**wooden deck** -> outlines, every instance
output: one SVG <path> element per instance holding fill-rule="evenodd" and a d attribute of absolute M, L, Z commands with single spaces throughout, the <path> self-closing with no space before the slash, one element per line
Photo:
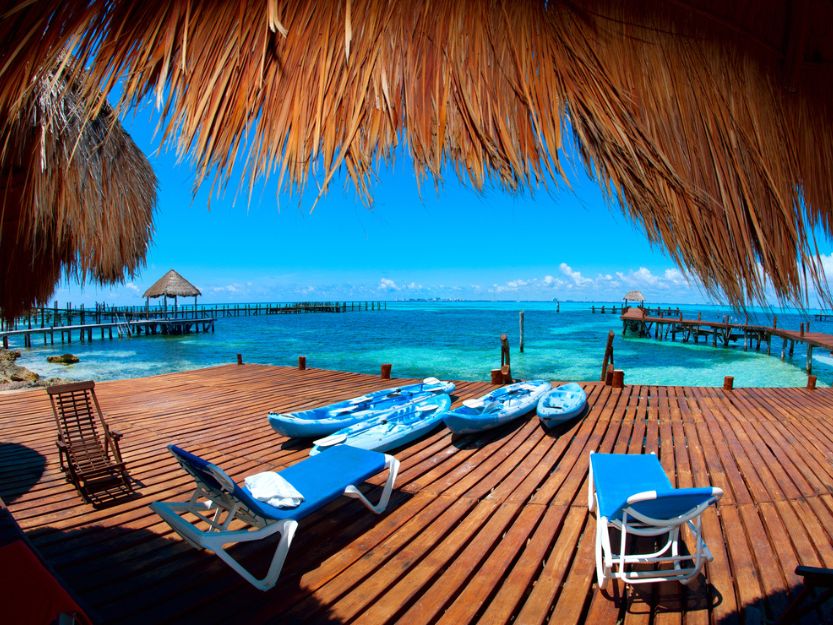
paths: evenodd
<path fill-rule="evenodd" d="M 27 534 L 100 622 L 381 623 L 596 623 L 657 624 L 756 623 L 780 613 L 799 582 L 792 572 L 797 563 L 833 566 L 833 389 L 735 389 L 628 386 L 621 391 L 595 383 L 586 385 L 592 409 L 584 420 L 548 434 L 534 418 L 485 435 L 454 438 L 444 429 L 396 453 L 403 465 L 389 513 L 375 518 L 353 500 L 342 499 L 301 525 L 277 588 L 265 593 L 256 592 L 213 556 L 187 547 L 147 508 L 150 501 L 185 497 L 192 484 L 163 447 L 173 441 L 223 466 L 236 480 L 264 468 L 279 468 L 305 458 L 308 449 L 288 444 L 267 426 L 266 409 L 295 409 L 353 395 L 390 384 L 369 375 L 249 365 L 234 365 L 143 379 L 102 383 L 96 387 L 108 422 L 124 433 L 122 449 L 133 477 L 140 481 L 141 497 L 97 510 L 84 503 L 59 474 L 53 424 L 45 391 L 0 395 L 0 493 Z M 586 509 L 588 451 L 656 452 L 678 486 L 714 484 L 727 492 L 717 508 L 705 514 L 705 534 L 716 561 L 707 568 L 710 587 L 701 580 L 688 590 L 677 583 L 603 595 L 594 588 L 593 521 Z M 272 543 L 239 551 L 246 561 L 264 562 L 273 549 Z M 455 395 L 458 401 L 489 389 L 486 383 L 461 383 Z"/>

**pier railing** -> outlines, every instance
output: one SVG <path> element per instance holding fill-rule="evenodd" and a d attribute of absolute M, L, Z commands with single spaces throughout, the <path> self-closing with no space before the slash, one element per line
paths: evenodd
<path fill-rule="evenodd" d="M 122 323 L 139 320 L 158 319 L 195 319 L 237 317 L 275 314 L 336 313 L 386 310 L 387 301 L 335 301 L 329 302 L 307 301 L 299 302 L 205 304 L 184 304 L 175 306 L 116 306 L 105 304 L 97 304 L 92 307 L 79 306 L 75 307 L 68 303 L 61 308 L 56 301 L 52 306 L 34 308 L 11 322 L 0 320 L 0 332 L 17 330 L 93 324 Z"/>
<path fill-rule="evenodd" d="M 74 309 L 70 304 L 60 308 L 56 302 L 52 307 L 35 308 L 11 322 L 0 321 L 0 339 L 3 349 L 9 349 L 11 339 L 22 342 L 23 347 L 33 347 L 33 339 L 42 340 L 44 345 L 55 345 L 56 339 L 62 343 L 72 343 L 73 331 L 80 342 L 91 341 L 97 333 L 102 340 L 106 337 L 113 338 L 114 328 L 118 338 L 147 334 L 181 334 L 193 332 L 214 332 L 214 320 L 219 318 L 282 314 L 323 313 L 338 313 L 385 310 L 388 304 L 382 301 L 322 302 L 310 301 L 243 304 L 187 304 L 170 307 L 160 306 L 112 306 L 105 304 L 97 304 L 90 309 L 82 305 Z"/>

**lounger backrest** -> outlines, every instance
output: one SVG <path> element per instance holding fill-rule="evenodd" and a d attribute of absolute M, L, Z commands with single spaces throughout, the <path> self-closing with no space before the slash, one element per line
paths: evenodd
<path fill-rule="evenodd" d="M 701 488 L 685 488 L 660 491 L 650 491 L 636 494 L 628 499 L 628 510 L 651 519 L 668 520 L 692 517 L 698 515 L 702 508 L 717 500 L 723 494 L 719 488 L 709 487 Z"/>
<path fill-rule="evenodd" d="M 253 512 L 257 512 L 261 505 L 241 488 L 219 467 L 175 445 L 168 445 L 168 448 L 186 471 L 191 474 L 204 489 L 210 493 L 214 493 L 218 497 L 231 497 L 237 500 Z"/>
<path fill-rule="evenodd" d="M 70 454 L 77 457 L 89 456 L 99 458 L 104 454 L 102 439 L 97 422 L 100 417 L 97 413 L 98 407 L 94 397 L 94 382 L 89 381 L 49 387 L 47 391 L 50 397 L 54 414 L 61 438 L 66 445 Z"/>

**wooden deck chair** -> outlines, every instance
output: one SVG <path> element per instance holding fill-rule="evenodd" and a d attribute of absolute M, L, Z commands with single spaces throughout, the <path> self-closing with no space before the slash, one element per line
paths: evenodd
<path fill-rule="evenodd" d="M 723 495 L 722 490 L 714 487 L 676 489 L 672 486 L 655 455 L 605 454 L 591 452 L 588 494 L 588 509 L 597 513 L 596 539 L 596 568 L 599 589 L 603 589 L 608 579 L 616 578 L 630 584 L 670 581 L 690 582 L 701 570 L 705 562 L 713 559 L 702 537 L 701 513 Z M 680 530 L 686 525 L 695 539 L 691 553 L 681 552 Z M 648 552 L 634 546 L 634 537 L 647 537 L 665 543 L 661 546 L 652 545 Z M 620 532 L 618 553 L 613 551 L 610 535 L 611 527 Z"/>
<path fill-rule="evenodd" d="M 95 393 L 93 381 L 50 386 L 47 390 L 58 430 L 58 445 L 61 469 L 67 474 L 67 479 L 75 485 L 86 501 L 94 501 L 93 493 L 99 490 L 119 486 L 131 491 L 132 487 L 119 447 L 120 433 L 110 430 L 103 418 L 102 412 Z"/>
<path fill-rule="evenodd" d="M 182 466 L 196 481 L 197 489 L 187 502 L 154 502 L 150 507 L 188 542 L 197 548 L 211 550 L 236 572 L 257 589 L 267 591 L 276 584 L 300 520 L 342 495 L 359 499 L 369 510 L 379 515 L 387 507 L 398 471 L 399 461 L 393 456 L 343 445 L 334 447 L 278 472 L 288 482 L 303 496 L 303 502 L 295 508 L 279 508 L 254 498 L 246 487 L 240 487 L 220 468 L 174 445 L 168 445 L 169 449 Z M 281 536 L 265 577 L 257 578 L 226 551 L 225 545 L 266 539 L 277 532 Z M 356 486 L 386 468 L 389 474 L 378 503 L 372 504 Z M 230 530 L 233 521 L 243 521 L 249 528 Z M 197 519 L 192 521 L 182 515 Z"/>

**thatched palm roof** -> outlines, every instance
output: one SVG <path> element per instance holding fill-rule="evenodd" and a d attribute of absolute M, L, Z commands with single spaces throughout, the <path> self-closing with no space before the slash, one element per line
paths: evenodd
<path fill-rule="evenodd" d="M 152 216 L 156 195 L 156 179 L 150 164 L 123 129 L 109 106 L 104 105 L 89 119 L 85 119 L 89 108 L 79 93 L 53 72 L 38 75 L 13 108 L 0 107 L 4 133 L 0 158 L 0 309 L 7 318 L 13 318 L 36 302 L 45 303 L 62 273 L 83 279 L 88 277 L 98 282 L 112 282 L 122 280 L 126 271 L 131 273 L 144 259 L 152 228 Z"/>
<path fill-rule="evenodd" d="M 188 297 L 201 295 L 201 291 L 172 268 L 143 293 L 143 297 L 148 298 L 155 298 L 164 296 L 169 297 Z"/>
<path fill-rule="evenodd" d="M 631 301 L 634 302 L 644 302 L 645 298 L 641 291 L 636 290 L 632 290 L 625 294 L 624 298 L 623 298 L 625 302 Z"/>
<path fill-rule="evenodd" d="M 324 193 L 336 171 L 344 170 L 367 200 L 373 165 L 404 141 L 418 176 L 439 176 L 448 162 L 477 187 L 492 178 L 510 189 L 554 184 L 551 174 L 560 174 L 565 120 L 569 120 L 585 164 L 653 242 L 662 244 L 675 261 L 736 303 L 763 295 L 768 279 L 782 298 L 799 299 L 808 281 L 825 286 L 812 233 L 817 228 L 829 235 L 833 221 L 833 147 L 831 4 L 823 0 L 789 3 L 775 0 L 701 1 L 621 0 L 392 2 L 388 0 L 243 0 L 224 2 L 97 0 L 82 3 L 20 0 L 0 21 L 0 41 L 11 42 L 0 58 L 0 110 L 14 110 L 37 68 L 51 65 L 70 48 L 76 56 L 65 67 L 73 77 L 89 67 L 88 88 L 111 93 L 116 84 L 128 105 L 152 94 L 165 115 L 164 133 L 197 160 L 199 182 L 212 175 L 221 186 L 241 160 L 251 179 L 275 173 L 281 186 L 303 187 L 313 175 Z"/>

